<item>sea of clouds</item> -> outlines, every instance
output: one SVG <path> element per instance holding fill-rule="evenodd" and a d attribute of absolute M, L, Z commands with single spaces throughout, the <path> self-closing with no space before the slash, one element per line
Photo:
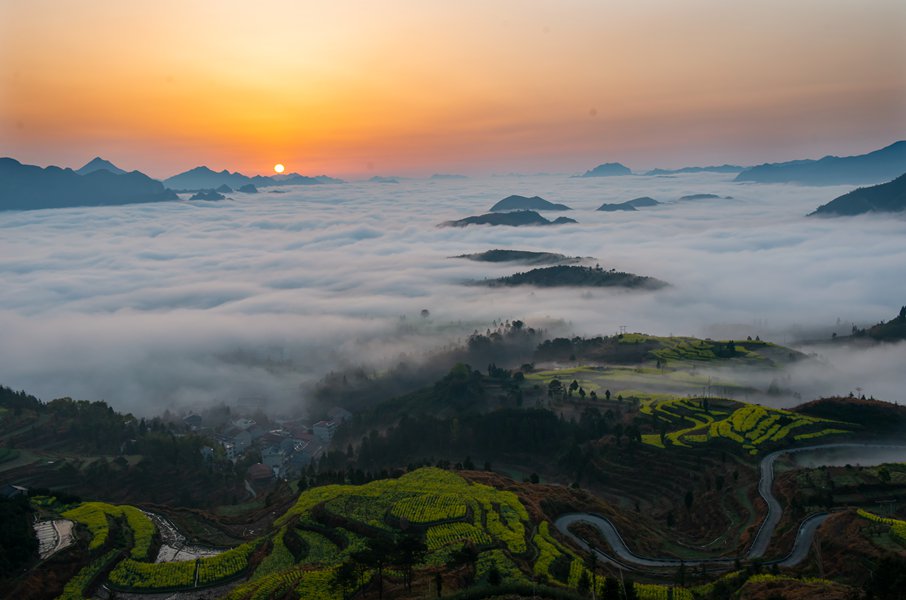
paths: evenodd
<path fill-rule="evenodd" d="M 306 387 L 331 370 L 362 364 L 379 369 L 395 364 L 403 354 L 415 360 L 497 320 L 519 318 L 553 332 L 583 335 L 612 334 L 625 325 L 629 331 L 722 338 L 750 335 L 798 347 L 893 317 L 906 300 L 906 219 L 900 217 L 808 218 L 804 215 L 851 188 L 732 183 L 732 175 L 700 174 L 665 177 L 631 176 L 591 179 L 552 175 L 439 181 L 405 180 L 398 184 L 355 183 L 287 188 L 213 202 L 174 202 L 127 206 L 0 213 L 0 383 L 48 399 L 63 396 L 106 400 L 117 408 L 144 414 L 217 402 L 266 402 L 279 407 L 304 406 Z M 463 284 L 526 269 L 518 265 L 481 263 L 448 257 L 495 248 L 546 251 L 595 258 L 601 266 L 656 277 L 672 285 L 659 291 L 491 288 Z M 857 351 L 809 344 L 806 349 L 820 356 L 788 376 L 806 394 L 846 393 L 858 387 L 876 397 L 903 401 L 902 365 L 906 364 L 906 344 Z M 437 223 L 481 213 L 509 194 L 535 195 L 572 206 L 577 225 L 526 228 L 493 227 L 437 228 Z M 648 195 L 666 204 L 631 212 L 595 212 L 602 202 L 619 202 Z M 713 192 L 723 198 L 676 202 L 681 195 Z"/>

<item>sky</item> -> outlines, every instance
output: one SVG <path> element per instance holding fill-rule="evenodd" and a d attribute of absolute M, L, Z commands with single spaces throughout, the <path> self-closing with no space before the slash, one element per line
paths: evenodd
<path fill-rule="evenodd" d="M 870 151 L 906 137 L 906 4 L 900 0 L 766 0 L 758 3 L 717 0 L 621 0 L 369 1 L 305 2 L 278 0 L 250 2 L 150 0 L 4 0 L 0 5 L 0 154 L 38 165 L 80 166 L 96 154 L 161 179 L 204 163 L 213 168 L 267 174 L 278 161 L 290 171 L 348 177 L 432 174 L 436 172 L 581 172 L 602 162 L 620 161 L 634 169 L 720 163 L 746 164 Z"/>
<path fill-rule="evenodd" d="M 884 400 L 906 402 L 902 371 L 906 358 L 906 342 L 867 348 L 830 348 L 812 343 L 893 318 L 906 301 L 906 219 L 893 215 L 826 219 L 804 216 L 851 187 L 734 183 L 732 173 L 660 177 L 571 178 L 564 176 L 493 177 L 435 181 L 409 178 L 398 184 L 357 183 L 265 189 L 256 195 L 234 193 L 219 202 L 183 201 L 119 206 L 0 212 L 0 384 L 50 399 L 63 396 L 106 401 L 118 409 L 145 415 L 255 398 L 277 411 L 305 407 L 309 388 L 328 372 L 358 367 L 381 372 L 404 360 L 418 362 L 496 321 L 521 319 L 549 335 L 613 335 L 624 325 L 629 332 L 739 339 L 749 335 L 799 348 L 815 357 L 788 372 L 784 384 L 808 399 L 858 390 Z M 524 265 L 481 263 L 452 257 L 496 248 L 554 252 L 591 258 L 589 264 L 660 278 L 671 285 L 660 290 L 491 288 L 469 283 L 526 270 Z M 481 213 L 508 194 L 537 195 L 573 207 L 569 214 L 579 224 L 547 227 L 436 227 L 441 222 Z M 631 212 L 596 212 L 602 202 L 618 202 L 649 195 L 664 204 Z M 778 372 L 761 370 L 751 384 L 764 391 Z M 711 200 L 677 201 L 695 192 L 719 195 Z"/>

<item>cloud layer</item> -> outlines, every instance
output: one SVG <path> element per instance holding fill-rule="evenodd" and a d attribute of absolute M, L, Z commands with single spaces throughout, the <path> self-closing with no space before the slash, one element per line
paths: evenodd
<path fill-rule="evenodd" d="M 906 301 L 906 219 L 892 218 L 813 219 L 802 215 L 849 189 L 733 184 L 730 176 L 706 174 L 656 178 L 632 176 L 595 180 L 545 176 L 456 181 L 405 181 L 398 185 L 354 184 L 293 188 L 217 202 L 186 202 L 0 214 L 0 383 L 50 398 L 64 395 L 109 401 L 116 407 L 145 414 L 167 407 L 256 397 L 286 406 L 304 403 L 301 386 L 340 366 L 363 363 L 379 368 L 396 363 L 401 353 L 417 355 L 460 339 L 496 319 L 521 318 L 531 323 L 566 322 L 577 335 L 612 334 L 623 324 L 633 331 L 724 337 L 756 334 L 785 344 L 891 318 Z M 526 249 L 596 257 L 603 266 L 664 279 L 673 286 L 657 292 L 510 289 L 460 285 L 467 281 L 510 274 L 520 267 L 447 258 L 492 248 Z M 538 228 L 471 227 L 436 228 L 438 222 L 480 213 L 508 194 L 536 195 L 572 206 L 579 225 Z M 600 213 L 593 210 L 603 202 L 621 202 L 647 194 L 667 204 L 634 212 Z M 732 199 L 673 202 L 691 193 L 715 193 Z M 906 347 L 890 350 L 906 365 Z M 428 321 L 417 317 L 422 308 L 432 312 Z"/>

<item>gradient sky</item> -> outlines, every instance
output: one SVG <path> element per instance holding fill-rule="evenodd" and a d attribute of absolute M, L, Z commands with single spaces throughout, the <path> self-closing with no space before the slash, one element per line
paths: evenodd
<path fill-rule="evenodd" d="M 0 4 L 0 153 L 29 163 L 79 166 L 97 153 L 124 167 L 162 178 L 201 164 L 249 173 L 269 173 L 276 161 L 299 173 L 347 176 L 429 174 L 435 172 L 581 171 L 604 161 L 620 161 L 633 168 L 731 162 L 741 164 L 867 151 L 906 137 L 906 3 L 901 0 L 772 0 L 742 3 L 723 0 L 560 0 L 362 1 L 310 2 L 262 0 L 258 2 L 3 0 Z"/>

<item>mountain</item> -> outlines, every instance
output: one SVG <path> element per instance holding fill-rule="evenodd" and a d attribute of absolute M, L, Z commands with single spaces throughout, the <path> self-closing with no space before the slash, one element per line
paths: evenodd
<path fill-rule="evenodd" d="M 120 205 L 171 200 L 178 200 L 178 196 L 159 182 L 137 171 L 121 174 L 115 174 L 105 169 L 96 170 L 82 176 L 72 170 L 52 166 L 45 168 L 32 165 L 24 165 L 11 158 L 0 158 L 0 210 L 19 210 L 89 206 Z"/>
<path fill-rule="evenodd" d="M 541 211 L 545 210 L 556 211 L 572 210 L 567 205 L 552 203 L 538 196 L 528 197 L 517 195 L 511 195 L 499 201 L 490 208 L 491 212 L 522 210 L 530 210 Z"/>
<path fill-rule="evenodd" d="M 661 203 L 656 200 L 647 196 L 645 197 L 641 197 L 620 203 L 604 203 L 596 210 L 605 212 L 624 211 L 634 211 L 640 207 L 645 207 L 654 206 Z"/>
<path fill-rule="evenodd" d="M 201 200 L 210 201 L 221 200 L 226 197 L 220 193 L 216 190 L 203 190 L 197 192 L 191 196 L 190 200 Z"/>
<path fill-rule="evenodd" d="M 254 183 L 251 178 L 237 172 L 233 173 L 226 170 L 217 173 L 205 166 L 200 166 L 166 179 L 162 182 L 169 188 L 182 191 L 194 191 L 214 189 L 222 185 L 226 185 L 232 188 L 237 188 L 247 184 Z"/>
<path fill-rule="evenodd" d="M 258 193 L 257 187 L 253 184 L 245 184 L 247 185 L 240 186 L 237 191 L 244 193 L 253 194 Z"/>
<path fill-rule="evenodd" d="M 293 173 L 288 176 L 284 176 L 281 180 L 277 181 L 273 177 L 267 178 L 274 182 L 269 185 L 308 185 L 331 184 L 337 184 L 344 183 L 342 179 L 333 178 L 325 175 L 313 176 L 305 176 L 297 173 Z"/>
<path fill-rule="evenodd" d="M 108 161 L 99 157 L 96 157 L 80 168 L 74 171 L 80 175 L 85 175 L 92 172 L 100 170 L 106 170 L 114 174 L 125 174 L 126 172 Z"/>
<path fill-rule="evenodd" d="M 222 185 L 214 190 L 223 194 L 230 193 L 234 192 L 233 191 L 233 189 L 229 186 L 225 184 Z"/>
<path fill-rule="evenodd" d="M 182 191 L 198 191 L 218 188 L 224 185 L 234 189 L 238 189 L 246 185 L 253 185 L 259 188 L 278 185 L 315 185 L 331 183 L 343 183 L 342 180 L 323 175 L 312 177 L 294 173 L 271 176 L 263 176 L 259 175 L 250 177 L 237 172 L 230 172 L 226 170 L 216 172 L 205 166 L 200 166 L 164 180 L 164 184 L 171 189 Z"/>
<path fill-rule="evenodd" d="M 470 225 L 515 226 L 526 226 L 557 225 L 577 222 L 564 216 L 551 221 L 543 217 L 536 212 L 529 210 L 497 213 L 490 213 L 478 216 L 473 216 L 454 221 L 448 221 L 437 225 L 441 227 L 462 227 Z"/>
<path fill-rule="evenodd" d="M 886 147 L 867 154 L 847 157 L 827 156 L 818 160 L 802 160 L 780 163 L 765 164 L 753 167 L 739 174 L 734 181 L 768 183 L 794 183 L 810 185 L 872 184 L 890 180 L 906 172 L 906 141 L 899 141 Z"/>
<path fill-rule="evenodd" d="M 742 166 L 725 164 L 717 166 L 691 167 L 685 167 L 677 169 L 664 169 L 656 168 L 645 173 L 646 176 L 652 176 L 680 174 L 710 172 L 719 173 L 739 173 L 749 168 Z"/>
<path fill-rule="evenodd" d="M 461 180 L 469 178 L 465 175 L 457 174 L 452 174 L 439 173 L 431 175 L 430 180 Z"/>
<path fill-rule="evenodd" d="M 582 257 L 568 257 L 562 254 L 546 252 L 538 252 L 514 250 L 494 249 L 479 253 L 465 254 L 454 257 L 455 258 L 461 258 L 481 262 L 501 263 L 504 262 L 515 262 L 532 265 L 551 264 L 560 264 L 577 263 L 582 261 Z"/>
<path fill-rule="evenodd" d="M 591 267 L 558 265 L 560 266 L 543 267 L 481 283 L 494 287 L 501 286 L 514 286 L 529 285 L 541 287 L 618 287 L 656 289 L 666 286 L 666 283 L 657 279 L 613 270 L 606 271 L 600 267 Z"/>
<path fill-rule="evenodd" d="M 709 193 L 695 193 L 697 194 L 684 195 L 677 200 L 682 201 L 690 201 L 708 199 L 718 199 L 721 197 L 715 194 Z M 731 199 L 733 198 L 727 195 L 726 199 Z"/>
<path fill-rule="evenodd" d="M 628 175 L 632 174 L 631 170 L 620 163 L 604 163 L 586 172 L 578 177 L 598 177 L 615 176 Z"/>
<path fill-rule="evenodd" d="M 372 176 L 368 181 L 372 183 L 395 184 L 399 183 L 399 179 L 397 177 L 387 176 Z"/>
<path fill-rule="evenodd" d="M 898 212 L 906 210 L 906 174 L 902 174 L 892 181 L 874 186 L 863 188 L 859 188 L 841 196 L 824 205 L 818 207 L 810 216 L 850 216 L 873 212 Z"/>

